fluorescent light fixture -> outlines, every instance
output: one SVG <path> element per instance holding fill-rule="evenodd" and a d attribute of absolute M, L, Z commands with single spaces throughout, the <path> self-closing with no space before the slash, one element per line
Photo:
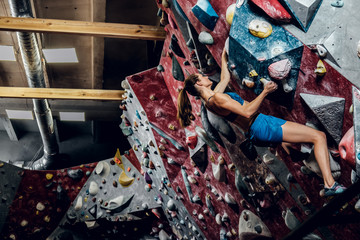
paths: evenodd
<path fill-rule="evenodd" d="M 9 119 L 17 119 L 30 120 L 34 120 L 34 116 L 32 111 L 18 110 L 10 110 L 6 109 L 6 112 Z"/>
<path fill-rule="evenodd" d="M 0 45 L 0 60 L 3 61 L 16 61 L 15 55 L 14 52 L 13 46 L 10 46 Z"/>
<path fill-rule="evenodd" d="M 58 49 L 43 49 L 43 52 L 47 63 L 78 63 L 78 60 L 75 48 L 60 48 Z"/>
<path fill-rule="evenodd" d="M 85 121 L 85 113 L 83 112 L 59 112 L 61 122 L 62 121 Z"/>

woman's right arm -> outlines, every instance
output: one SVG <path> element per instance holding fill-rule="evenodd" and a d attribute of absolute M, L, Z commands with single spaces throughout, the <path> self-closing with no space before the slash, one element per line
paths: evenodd
<path fill-rule="evenodd" d="M 214 90 L 214 92 L 218 92 L 223 93 L 225 90 L 230 81 L 231 76 L 227 66 L 228 58 L 225 48 L 224 48 L 222 53 L 221 62 L 221 72 L 220 81 L 216 86 Z"/>
<path fill-rule="evenodd" d="M 261 104 L 267 95 L 277 89 L 277 84 L 271 81 L 265 87 L 261 94 L 256 97 L 253 101 L 246 103 L 248 104 L 241 105 L 240 103 L 221 94 L 215 94 L 214 101 L 215 99 L 215 104 L 219 107 L 223 108 L 230 111 L 245 117 L 250 118 L 253 114 L 257 112 Z"/>

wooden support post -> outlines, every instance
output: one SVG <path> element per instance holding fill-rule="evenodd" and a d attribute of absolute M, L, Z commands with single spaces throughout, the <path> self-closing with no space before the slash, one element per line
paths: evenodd
<path fill-rule="evenodd" d="M 11 98 L 24 98 L 47 99 L 62 99 L 85 100 L 116 100 L 120 101 L 124 99 L 123 95 L 125 91 L 121 90 L 109 90 L 87 89 L 74 89 L 52 88 L 32 88 L 10 87 L 0 87 L 0 97 Z"/>
<path fill-rule="evenodd" d="M 6 117 L 0 117 L 1 121 L 2 122 L 7 133 L 11 141 L 17 141 L 19 140 L 17 136 L 16 132 L 12 124 L 10 119 Z"/>
<path fill-rule="evenodd" d="M 131 24 L 108 23 L 67 20 L 46 19 L 30 18 L 0 17 L 0 30 L 9 31 L 21 31 L 34 32 L 53 33 L 76 34 L 101 37 L 118 38 L 131 39 L 154 40 L 165 40 L 166 33 L 163 28 L 155 26 Z"/>

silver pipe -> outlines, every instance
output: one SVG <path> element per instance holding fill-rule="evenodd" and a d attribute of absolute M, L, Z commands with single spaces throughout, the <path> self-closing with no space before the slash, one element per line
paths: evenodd
<path fill-rule="evenodd" d="M 33 169 L 40 170 L 48 169 L 54 167 L 57 158 L 59 154 L 59 149 L 55 133 L 52 113 L 47 100 L 45 99 L 33 99 L 34 111 L 44 147 L 44 154 L 40 159 L 36 160 L 32 167 Z M 17 37 L 24 66 L 29 87 L 34 88 L 46 88 L 44 77 L 44 74 L 41 60 L 40 49 L 37 42 L 35 33 L 25 32 L 17 32 Z M 32 18 L 33 14 L 29 0 L 9 0 L 12 17 L 23 17 Z"/>

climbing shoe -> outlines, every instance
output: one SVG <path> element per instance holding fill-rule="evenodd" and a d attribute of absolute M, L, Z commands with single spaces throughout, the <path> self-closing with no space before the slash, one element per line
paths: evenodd
<path fill-rule="evenodd" d="M 333 196 L 339 194 L 340 194 L 345 191 L 346 188 L 342 185 L 337 182 L 335 182 L 331 188 L 324 187 L 324 196 L 328 197 L 329 196 Z"/>

